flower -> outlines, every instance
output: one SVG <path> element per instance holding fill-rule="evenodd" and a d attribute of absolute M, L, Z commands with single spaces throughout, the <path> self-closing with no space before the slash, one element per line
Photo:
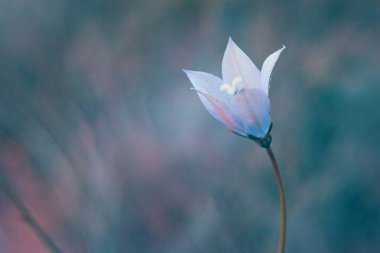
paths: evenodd
<path fill-rule="evenodd" d="M 268 56 L 264 62 L 262 67 L 261 72 L 243 51 L 229 38 L 222 62 L 222 72 L 223 80 L 211 74 L 198 71 L 184 70 L 193 85 L 206 109 L 210 114 L 223 123 L 236 134 L 252 139 L 260 143 L 266 140 L 269 144 L 264 142 L 264 146 L 269 146 L 270 142 L 271 119 L 270 118 L 270 101 L 268 95 L 270 77 L 274 66 L 285 46 Z"/>

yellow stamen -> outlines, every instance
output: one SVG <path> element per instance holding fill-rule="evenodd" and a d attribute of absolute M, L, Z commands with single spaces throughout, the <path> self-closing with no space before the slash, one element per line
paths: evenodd
<path fill-rule="evenodd" d="M 236 88 L 238 83 L 242 82 L 242 78 L 239 76 L 235 78 L 234 79 L 232 83 L 232 86 Z"/>
<path fill-rule="evenodd" d="M 228 94 L 232 96 L 236 94 L 238 90 L 237 87 L 237 86 L 241 81 L 242 83 L 242 79 L 239 75 L 238 77 L 234 78 L 232 82 L 232 84 L 224 83 L 226 84 L 221 85 L 220 90 L 222 91 L 226 91 L 227 93 Z"/>

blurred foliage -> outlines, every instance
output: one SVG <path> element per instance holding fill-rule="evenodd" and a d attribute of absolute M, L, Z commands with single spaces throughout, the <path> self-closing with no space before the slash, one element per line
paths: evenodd
<path fill-rule="evenodd" d="M 253 143 L 233 135 L 205 111 L 181 69 L 201 70 L 220 75 L 221 61 L 229 35 L 260 66 L 267 55 L 285 44 L 287 49 L 279 60 L 273 74 L 271 90 L 273 129 L 273 147 L 282 168 L 288 195 L 289 220 L 287 252 L 374 252 L 380 247 L 380 188 L 378 183 L 380 160 L 378 154 L 380 111 L 376 107 L 380 92 L 380 52 L 377 47 L 380 36 L 380 5 L 378 1 L 330 1 L 324 0 L 298 1 L 185 1 L 181 0 L 157 1 L 92 1 L 52 0 L 16 1 L 4 0 L 0 5 L 0 168 L 39 221 L 66 252 L 142 252 L 172 253 L 201 252 L 274 252 L 277 243 L 278 225 L 278 201 L 275 181 L 266 153 Z M 4 195 L 0 194 L 0 252 L 47 252 Z"/>

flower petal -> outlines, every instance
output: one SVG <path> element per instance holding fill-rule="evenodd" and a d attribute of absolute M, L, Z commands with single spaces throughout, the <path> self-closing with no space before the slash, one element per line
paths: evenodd
<path fill-rule="evenodd" d="M 241 130 L 243 126 L 243 124 L 239 117 L 233 112 L 229 106 L 229 105 L 218 99 L 208 94 L 204 93 L 200 91 L 197 91 L 201 100 L 208 112 L 212 115 L 218 120 L 224 124 L 230 129 L 235 132 L 241 135 L 246 136 Z"/>
<path fill-rule="evenodd" d="M 243 127 L 242 131 L 248 135 L 260 138 L 265 136 L 269 130 L 270 124 L 270 102 L 268 96 L 260 89 L 242 89 L 235 95 L 231 101 L 231 107 L 234 111 L 240 118 L 243 123 Z"/>
<path fill-rule="evenodd" d="M 220 78 L 208 73 L 204 72 L 187 70 L 183 70 L 186 74 L 190 80 L 196 90 L 210 95 L 219 99 L 228 104 L 232 97 L 225 92 L 220 90 L 220 88 L 223 84 L 223 82 Z"/>
<path fill-rule="evenodd" d="M 260 71 L 244 52 L 237 46 L 230 37 L 224 55 L 222 63 L 222 73 L 224 82 L 231 84 L 235 78 L 241 77 L 243 80 L 243 87 L 248 88 L 258 88 L 260 85 Z"/>
<path fill-rule="evenodd" d="M 282 48 L 273 53 L 267 57 L 263 64 L 261 71 L 261 88 L 268 96 L 269 89 L 269 85 L 271 74 L 275 64 L 277 61 L 281 53 L 286 47 L 284 45 Z"/>

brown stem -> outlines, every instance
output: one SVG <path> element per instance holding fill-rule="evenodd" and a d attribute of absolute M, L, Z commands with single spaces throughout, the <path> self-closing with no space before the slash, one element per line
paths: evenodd
<path fill-rule="evenodd" d="M 285 248 L 286 232 L 286 203 L 285 192 L 283 183 L 279 167 L 273 152 L 270 146 L 266 149 L 272 164 L 276 177 L 278 185 L 279 194 L 280 200 L 280 232 L 277 253 L 283 253 Z"/>
<path fill-rule="evenodd" d="M 5 193 L 16 208 L 18 209 L 25 221 L 37 235 L 40 239 L 45 245 L 52 253 L 63 253 L 63 251 L 59 248 L 45 231 L 37 222 L 21 199 L 11 187 L 4 175 L 0 172 L 0 187 Z"/>

